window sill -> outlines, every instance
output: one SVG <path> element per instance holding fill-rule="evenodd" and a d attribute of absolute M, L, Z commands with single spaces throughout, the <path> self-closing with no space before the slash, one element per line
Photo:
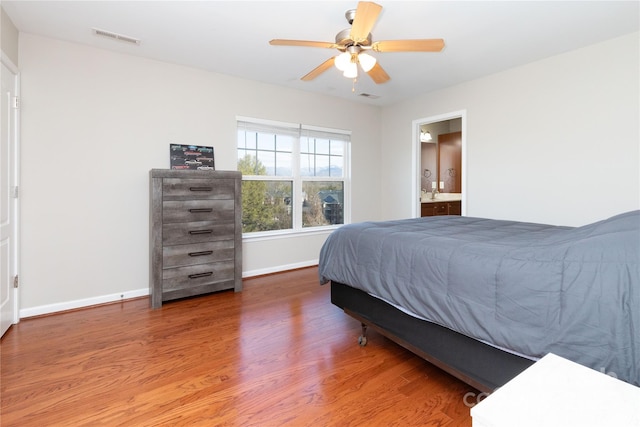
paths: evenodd
<path fill-rule="evenodd" d="M 297 230 L 281 230 L 261 232 L 243 233 L 242 237 L 243 243 L 247 243 L 254 242 L 289 238 L 296 237 L 318 235 L 327 235 L 343 225 L 331 225 L 333 226 L 315 227 L 307 229 Z"/>

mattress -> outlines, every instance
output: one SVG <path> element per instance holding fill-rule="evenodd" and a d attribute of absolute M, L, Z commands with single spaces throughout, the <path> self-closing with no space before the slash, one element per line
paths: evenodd
<path fill-rule="evenodd" d="M 459 216 L 431 217 L 392 221 L 348 224 L 333 232 L 322 247 L 319 262 L 320 282 L 324 283 L 330 280 L 350 285 L 391 303 L 414 315 L 487 343 L 533 359 L 539 358 L 551 352 L 636 385 L 640 384 L 640 211 L 633 211 L 581 227 L 567 227 Z"/>

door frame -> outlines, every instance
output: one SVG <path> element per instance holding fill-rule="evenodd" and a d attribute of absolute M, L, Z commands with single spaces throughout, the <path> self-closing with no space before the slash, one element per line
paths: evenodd
<path fill-rule="evenodd" d="M 14 81 L 15 95 L 18 100 L 18 106 L 15 110 L 15 114 L 13 120 L 14 131 L 13 136 L 13 140 L 9 141 L 12 158 L 9 160 L 13 169 L 10 176 L 12 192 L 14 192 L 13 201 L 13 205 L 11 209 L 13 233 L 13 244 L 11 250 L 10 258 L 11 262 L 12 276 L 19 276 L 20 268 L 20 200 L 19 196 L 20 174 L 20 110 L 19 106 L 20 100 L 20 76 L 19 69 L 5 53 L 0 51 L 0 63 L 3 65 L 12 73 Z M 13 287 L 13 324 L 17 324 L 20 319 L 19 306 L 19 288 Z"/>
<path fill-rule="evenodd" d="M 467 147 L 467 114 L 466 110 L 460 110 L 433 116 L 412 120 L 412 183 L 411 187 L 412 201 L 411 207 L 413 214 L 416 218 L 421 216 L 421 209 L 420 196 L 421 188 L 420 184 L 421 180 L 421 155 L 420 126 L 455 119 L 461 119 L 461 130 L 462 134 L 461 139 L 462 175 L 461 189 L 462 193 L 461 202 L 462 216 L 466 215 L 467 209 L 467 161 L 466 157 Z"/>

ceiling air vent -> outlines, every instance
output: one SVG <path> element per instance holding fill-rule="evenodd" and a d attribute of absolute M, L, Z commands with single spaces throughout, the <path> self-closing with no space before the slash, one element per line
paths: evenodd
<path fill-rule="evenodd" d="M 372 99 L 377 99 L 381 97 L 379 95 L 375 95 L 366 93 L 360 93 L 359 96 L 360 96 Z"/>
<path fill-rule="evenodd" d="M 140 45 L 140 40 L 132 37 L 119 34 L 104 30 L 93 28 L 92 30 L 95 35 L 106 38 L 120 41 L 136 45 Z"/>

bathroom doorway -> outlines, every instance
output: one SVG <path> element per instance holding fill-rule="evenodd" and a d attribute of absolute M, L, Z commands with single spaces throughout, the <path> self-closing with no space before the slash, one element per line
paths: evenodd
<path fill-rule="evenodd" d="M 422 199 L 426 197 L 438 197 L 439 193 L 447 194 L 460 193 L 462 215 L 466 215 L 466 111 L 456 111 L 451 113 L 419 119 L 413 121 L 413 160 L 412 209 L 415 217 L 421 216 Z"/>

